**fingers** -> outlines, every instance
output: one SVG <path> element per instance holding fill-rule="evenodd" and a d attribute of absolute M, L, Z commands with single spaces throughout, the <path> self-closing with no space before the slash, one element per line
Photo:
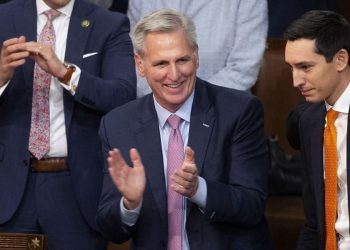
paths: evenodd
<path fill-rule="evenodd" d="M 190 188 L 193 182 L 196 181 L 197 175 L 198 177 L 197 172 L 196 170 L 191 173 L 180 170 L 176 172 L 175 172 L 171 179 L 173 182 L 186 188 Z"/>
<path fill-rule="evenodd" d="M 125 165 L 127 165 L 124 159 L 119 150 L 115 148 L 109 151 L 109 157 L 107 159 L 109 167 L 116 168 L 121 167 Z"/>
<path fill-rule="evenodd" d="M 108 165 L 109 166 L 108 170 L 111 177 L 114 183 L 119 190 L 120 188 L 123 183 L 123 179 L 125 175 L 125 170 L 123 170 L 123 168 L 128 167 L 125 162 L 123 157 L 118 149 L 114 149 L 109 151 L 109 155 L 107 159 Z"/>
<path fill-rule="evenodd" d="M 19 38 L 14 38 L 6 40 L 3 44 L 3 48 L 5 55 L 8 55 L 13 53 L 22 52 L 26 50 L 25 41 L 24 43 L 25 39 L 23 36 Z"/>
<path fill-rule="evenodd" d="M 194 195 L 196 194 L 198 187 L 198 176 L 196 176 L 190 181 L 179 178 L 174 175 L 172 178 L 173 183 L 172 181 L 171 187 L 174 191 L 182 195 L 190 198 Z"/>
<path fill-rule="evenodd" d="M 29 57 L 29 52 L 25 51 L 25 38 L 26 37 L 22 36 L 17 38 L 12 38 L 4 41 L 1 48 L 0 61 L 0 86 L 1 86 L 6 82 L 12 78 L 14 71 L 15 68 L 25 63 L 25 58 Z"/>
<path fill-rule="evenodd" d="M 44 56 L 47 52 L 47 50 L 52 48 L 52 46 L 43 44 L 36 42 L 27 42 L 26 44 L 25 42 L 26 50 L 33 56 L 40 56 L 38 55 Z"/>
<path fill-rule="evenodd" d="M 187 146 L 185 150 L 185 160 L 184 160 L 185 162 L 195 164 L 195 155 L 193 150 L 188 146 Z"/>
<path fill-rule="evenodd" d="M 138 168 L 143 167 L 143 166 L 140 155 L 139 154 L 137 150 L 138 149 L 133 148 L 131 149 L 130 150 L 130 158 L 133 164 L 134 169 L 135 168 Z"/>
<path fill-rule="evenodd" d="M 6 47 L 16 44 L 21 44 L 25 43 L 26 38 L 24 36 L 20 36 L 20 37 L 13 38 L 6 40 L 3 42 L 3 46 Z"/>
<path fill-rule="evenodd" d="M 185 159 L 181 169 L 175 172 L 173 176 L 171 177 L 172 183 L 171 188 L 172 186 L 173 190 L 187 197 L 191 197 L 196 193 L 198 186 L 198 177 L 197 168 L 195 162 L 194 152 L 190 147 L 186 147 L 185 154 Z"/>

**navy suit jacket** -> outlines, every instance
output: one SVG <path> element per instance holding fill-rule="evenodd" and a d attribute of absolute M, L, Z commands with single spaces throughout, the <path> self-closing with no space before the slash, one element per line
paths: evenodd
<path fill-rule="evenodd" d="M 107 11 L 83 0 L 75 0 L 69 26 L 66 49 L 65 61 L 75 64 L 81 68 L 81 74 L 76 93 L 73 97 L 68 91 L 64 90 L 64 110 L 68 151 L 68 160 L 75 196 L 84 217 L 92 227 L 96 228 L 95 216 L 102 184 L 102 167 L 103 163 L 98 132 L 101 117 L 108 111 L 135 98 L 136 86 L 132 46 L 129 36 L 129 25 L 128 20 L 124 15 Z M 15 212 L 21 200 L 25 188 L 30 165 L 30 154 L 28 150 L 29 134 L 30 129 L 34 63 L 33 59 L 28 59 L 24 65 L 16 69 L 13 77 L 0 98 L 0 224 L 7 222 Z M 24 35 L 28 41 L 36 41 L 37 37 L 36 25 L 37 19 L 35 0 L 15 0 L 0 6 L 0 44 L 7 39 Z M 82 27 L 82 20 L 89 20 L 89 27 Z M 83 59 L 83 55 L 94 52 L 98 54 Z"/>
<path fill-rule="evenodd" d="M 324 176 L 323 153 L 323 136 L 325 123 L 326 109 L 324 102 L 310 105 L 301 115 L 299 125 L 302 159 L 304 173 L 303 178 L 303 198 L 306 221 L 305 225 L 301 231 L 298 243 L 298 249 L 325 249 L 325 210 L 324 187 Z M 349 136 L 350 132 L 350 128 L 348 125 L 347 132 L 347 145 L 350 145 L 350 140 Z M 347 169 L 347 179 L 350 180 L 350 171 L 348 166 Z M 347 162 L 350 158 L 350 150 L 347 150 Z M 350 120 L 348 120 L 348 124 L 350 124 Z"/>
<path fill-rule="evenodd" d="M 247 93 L 212 85 L 197 78 L 191 116 L 188 145 L 194 150 L 199 175 L 205 179 L 207 184 L 207 203 L 204 213 L 195 204 L 188 201 L 186 229 L 191 250 L 220 249 L 270 249 L 270 243 L 264 213 L 266 194 L 266 177 L 268 163 L 267 152 L 263 131 L 263 109 L 257 98 Z M 110 148 L 119 148 L 130 165 L 129 149 L 134 147 L 139 150 L 145 170 L 147 182 L 140 215 L 136 224 L 132 227 L 127 227 L 121 223 L 120 212 L 120 202 L 121 196 L 113 184 L 107 171 L 104 177 L 104 183 L 97 220 L 104 235 L 112 241 L 120 243 L 132 238 L 133 249 L 166 249 L 167 241 L 167 200 L 163 162 L 158 120 L 151 94 L 114 110 L 105 116 L 102 121 L 100 130 L 105 158 Z"/>

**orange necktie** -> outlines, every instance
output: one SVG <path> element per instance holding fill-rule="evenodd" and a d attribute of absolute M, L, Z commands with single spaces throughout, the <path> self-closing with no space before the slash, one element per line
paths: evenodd
<path fill-rule="evenodd" d="M 338 112 L 331 109 L 327 112 L 327 124 L 324 131 L 324 149 L 325 171 L 325 214 L 326 236 L 326 250 L 337 250 L 337 244 L 335 227 L 337 208 L 337 138 L 336 129 L 334 123 L 338 115 Z"/>

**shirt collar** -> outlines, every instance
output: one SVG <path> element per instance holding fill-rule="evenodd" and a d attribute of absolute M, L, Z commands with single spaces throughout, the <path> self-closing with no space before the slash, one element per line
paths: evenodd
<path fill-rule="evenodd" d="M 334 108 L 332 109 L 341 113 L 348 114 L 350 105 L 350 85 L 349 83 L 347 87 L 345 90 L 338 99 L 333 106 L 333 107 L 330 105 L 325 101 L 325 103 L 327 111 L 331 108 Z"/>
<path fill-rule="evenodd" d="M 154 96 L 153 94 L 153 96 L 155 107 L 157 114 L 159 123 L 161 128 L 164 128 L 165 125 L 167 120 L 170 115 L 175 114 L 181 118 L 182 119 L 189 123 L 190 122 L 190 118 L 193 101 L 194 95 L 194 91 L 192 91 L 191 95 L 190 95 L 181 107 L 174 113 L 172 113 L 160 105 L 156 100 Z"/>
<path fill-rule="evenodd" d="M 72 12 L 75 0 L 70 0 L 68 4 L 61 8 L 60 8 L 56 10 L 63 14 L 69 17 L 70 17 Z M 38 16 L 42 14 L 46 11 L 50 9 L 52 9 L 42 0 L 36 0 L 37 12 L 37 14 Z"/>

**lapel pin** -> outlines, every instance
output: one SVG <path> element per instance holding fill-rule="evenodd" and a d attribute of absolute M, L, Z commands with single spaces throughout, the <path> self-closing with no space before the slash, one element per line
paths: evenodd
<path fill-rule="evenodd" d="M 83 20 L 81 23 L 81 25 L 83 28 L 87 28 L 90 24 L 89 20 L 85 20 L 87 19 Z"/>
<path fill-rule="evenodd" d="M 202 125 L 208 128 L 210 127 L 208 124 L 204 123 Z"/>

